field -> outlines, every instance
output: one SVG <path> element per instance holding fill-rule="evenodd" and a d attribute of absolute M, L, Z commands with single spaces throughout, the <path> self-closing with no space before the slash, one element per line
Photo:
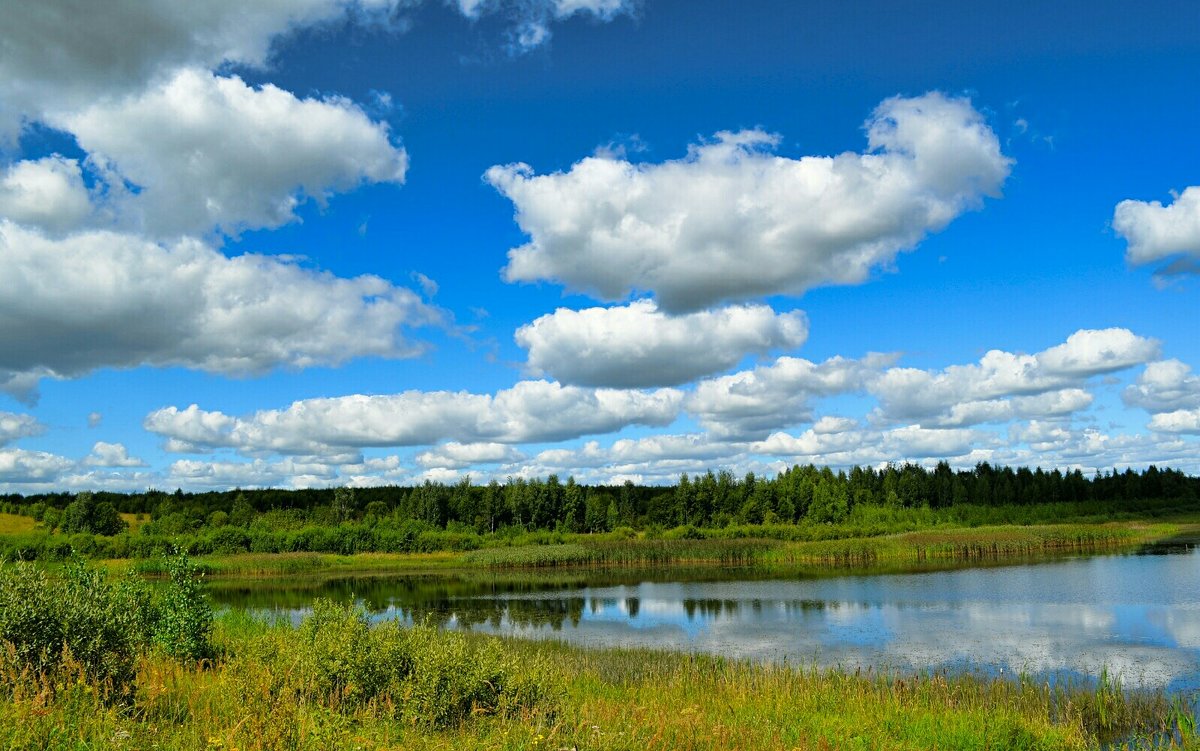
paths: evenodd
<path fill-rule="evenodd" d="M 35 530 L 36 523 L 33 519 L 27 516 L 5 513 L 0 513 L 0 535 L 9 535 L 30 533 Z"/>
<path fill-rule="evenodd" d="M 1125 691 L 1102 675 L 1098 685 L 1076 686 L 970 675 L 853 673 L 786 664 L 762 664 L 658 651 L 594 649 L 439 631 L 431 627 L 369 626 L 347 609 L 330 605 L 317 624 L 262 623 L 235 609 L 216 620 L 208 659 L 179 661 L 148 640 L 135 651 L 128 688 L 118 696 L 67 653 L 53 670 L 32 671 L 11 645 L 0 647 L 0 748 L 75 749 L 334 749 L 467 748 L 498 749 L 1052 749 L 1143 748 L 1200 748 L 1187 697 Z M 483 576 L 586 576 L 593 566 L 632 571 L 639 566 L 748 566 L 763 572 L 925 570 L 1072 554 L 1132 550 L 1159 540 L 1200 534 L 1194 515 L 1166 519 L 1063 524 L 942 526 L 892 534 L 797 540 L 793 530 L 767 527 L 711 531 L 669 530 L 662 534 L 578 536 L 462 552 L 333 554 L 286 553 L 209 556 L 196 561 L 214 585 L 259 577 L 316 581 L 330 575 L 452 571 Z M 163 576 L 172 566 L 166 558 L 104 561 L 98 572 Z M 0 522 L 19 527 L 25 517 L 4 516 Z M 122 608 L 95 606 L 96 613 L 120 613 Z M 51 582 L 62 565 L 48 564 Z"/>
<path fill-rule="evenodd" d="M 1117 738 L 1148 749 L 1152 738 L 1166 741 L 1159 748 L 1199 748 L 1194 731 L 1168 697 L 1128 694 L 1106 682 L 1094 689 L 1051 688 L 1026 681 L 984 680 L 970 677 L 852 674 L 645 651 L 583 650 L 552 643 L 532 643 L 427 631 L 418 634 L 425 659 L 401 684 L 380 683 L 360 640 L 374 638 L 377 647 L 408 636 L 353 625 L 335 611 L 320 624 L 269 626 L 236 613 L 218 621 L 214 636 L 217 658 L 199 668 L 150 651 L 138 658 L 134 697 L 127 705 L 108 703 L 94 684 L 69 680 L 69 670 L 41 682 L 9 670 L 0 704 L 0 745 L 6 748 L 166 748 L 194 751 L 218 749 L 529 749 L 1092 749 Z M 463 683 L 482 663 L 496 676 L 485 685 Z M 448 715 L 433 707 L 462 707 Z"/>

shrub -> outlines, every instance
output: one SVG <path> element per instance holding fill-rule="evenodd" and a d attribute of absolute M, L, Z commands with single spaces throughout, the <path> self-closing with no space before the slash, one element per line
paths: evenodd
<path fill-rule="evenodd" d="M 78 558 L 67 563 L 61 579 L 51 579 L 43 569 L 27 563 L 0 564 L 0 639 L 8 648 L 0 654 L 0 659 L 13 660 L 16 671 L 29 670 L 40 675 L 51 674 L 69 662 L 80 666 L 88 678 L 116 696 L 127 695 L 134 679 L 136 655 L 146 645 L 153 616 L 149 591 L 144 583 L 130 575 L 115 583 L 108 582 L 105 572 L 89 568 Z"/>
<path fill-rule="evenodd" d="M 213 617 L 212 610 L 204 591 L 201 575 L 196 566 L 184 551 L 180 551 L 166 561 L 169 580 L 159 602 L 159 614 L 154 631 L 154 641 L 172 656 L 180 660 L 191 661 L 212 657 L 212 647 L 210 641 Z"/>

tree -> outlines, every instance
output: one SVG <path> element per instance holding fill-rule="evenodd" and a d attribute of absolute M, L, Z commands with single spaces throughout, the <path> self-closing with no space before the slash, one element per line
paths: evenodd
<path fill-rule="evenodd" d="M 341 523 L 349 520 L 352 516 L 355 509 L 355 498 L 354 489 L 347 487 L 339 487 L 334 490 L 332 509 L 335 523 Z"/>
<path fill-rule="evenodd" d="M 580 532 L 585 530 L 586 509 L 583 490 L 575 481 L 574 476 L 569 476 L 563 492 L 563 521 L 567 529 L 572 532 Z"/>
<path fill-rule="evenodd" d="M 69 534 L 81 532 L 108 536 L 117 534 L 125 530 L 128 525 L 119 515 L 112 503 L 107 501 L 97 503 L 93 494 L 89 492 L 81 492 L 64 510 L 61 522 L 62 531 Z"/>

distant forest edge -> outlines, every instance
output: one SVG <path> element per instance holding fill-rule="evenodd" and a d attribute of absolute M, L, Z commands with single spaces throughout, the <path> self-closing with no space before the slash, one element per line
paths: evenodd
<path fill-rule="evenodd" d="M 1096 473 L 1000 468 L 982 462 L 972 469 L 956 471 L 943 461 L 931 470 L 914 464 L 833 472 L 829 467 L 795 466 L 774 477 L 736 477 L 728 471 L 681 477 L 675 486 L 586 486 L 551 474 L 546 480 L 517 478 L 475 486 L 468 477 L 453 485 L 429 482 L 413 487 L 230 490 L 218 492 L 64 493 L 0 496 L 0 513 L 31 518 L 36 523 L 0 536 L 0 558 L 62 559 L 74 552 L 96 558 L 149 558 L 181 547 L 193 554 L 308 552 L 336 553 L 460 551 L 511 545 L 561 543 L 581 533 L 678 538 L 699 537 L 765 537 L 787 540 L 816 540 L 867 537 L 944 525 L 967 526 L 1048 523 L 1153 517 L 1200 511 L 1200 479 L 1172 469 Z"/>

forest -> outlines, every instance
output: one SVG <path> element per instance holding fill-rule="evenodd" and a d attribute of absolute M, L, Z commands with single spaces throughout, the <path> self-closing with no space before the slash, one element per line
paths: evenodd
<path fill-rule="evenodd" d="M 796 465 L 773 478 L 710 471 L 696 476 L 682 475 L 674 486 L 588 486 L 552 475 L 544 480 L 516 478 L 475 486 L 468 477 L 453 485 L 429 482 L 413 487 L 301 489 L 238 489 L 220 492 L 69 493 L 0 496 L 0 512 L 30 517 L 37 522 L 33 530 L 0 538 L 0 555 L 25 559 L 66 557 L 71 550 L 95 557 L 152 557 L 180 546 L 195 554 L 310 551 L 339 553 L 468 550 L 497 543 L 561 541 L 563 534 L 677 530 L 676 536 L 703 536 L 700 530 L 744 530 L 743 536 L 756 536 L 766 527 L 819 530 L 791 537 L 819 539 L 825 526 L 855 526 L 855 533 L 883 534 L 888 520 L 908 519 L 896 532 L 949 520 L 964 525 L 1055 521 L 1060 514 L 1110 519 L 1191 506 L 1200 498 L 1200 479 L 1172 469 L 1095 473 L 979 465 L 969 470 L 955 470 L 943 461 L 931 469 L 913 464 L 853 468 L 847 471 Z"/>

